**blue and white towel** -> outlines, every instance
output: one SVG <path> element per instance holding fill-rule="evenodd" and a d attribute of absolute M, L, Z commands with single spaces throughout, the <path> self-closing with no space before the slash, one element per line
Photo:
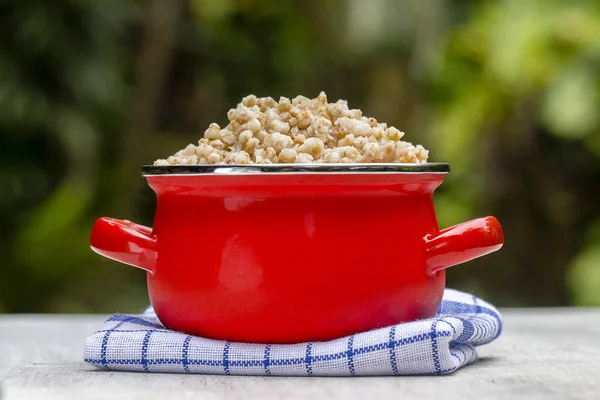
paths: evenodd
<path fill-rule="evenodd" d="M 138 316 L 117 314 L 109 318 L 101 329 L 86 339 L 84 355 L 86 362 L 101 368 L 128 371 L 245 375 L 297 376 L 436 375 L 448 373 L 477 360 L 476 346 L 491 342 L 499 336 L 502 330 L 502 319 L 500 313 L 491 305 L 472 295 L 446 288 L 441 306 L 435 318 L 394 325 L 325 342 L 312 342 L 286 345 L 252 344 L 221 341 L 192 336 L 169 330 L 162 325 L 151 308 Z"/>

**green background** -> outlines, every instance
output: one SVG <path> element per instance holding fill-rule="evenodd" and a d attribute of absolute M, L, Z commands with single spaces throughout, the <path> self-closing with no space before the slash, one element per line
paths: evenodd
<path fill-rule="evenodd" d="M 507 242 L 500 252 L 448 270 L 448 286 L 470 291 L 501 306 L 600 305 L 600 1 L 518 0 L 492 1 L 402 0 L 243 0 L 142 1 L 126 0 L 6 0 L 0 6 L 0 312 L 98 312 L 135 311 L 148 303 L 144 272 L 100 258 L 88 249 L 89 232 L 95 218 L 106 215 L 151 224 L 156 199 L 139 174 L 140 167 L 197 141 L 210 122 L 224 123 L 226 111 L 248 93 L 271 97 L 303 95 L 314 97 L 324 89 L 331 100 L 346 98 L 351 106 L 406 132 L 406 139 L 430 149 L 430 161 L 450 162 L 453 171 L 434 197 L 441 227 L 483 215 L 495 215 L 503 225 Z"/>

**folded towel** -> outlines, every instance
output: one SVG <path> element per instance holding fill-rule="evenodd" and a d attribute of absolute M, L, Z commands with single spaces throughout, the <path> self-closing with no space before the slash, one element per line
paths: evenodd
<path fill-rule="evenodd" d="M 150 306 L 142 315 L 114 315 L 107 320 L 101 330 L 86 339 L 84 355 L 86 362 L 101 368 L 128 371 L 242 375 L 301 376 L 435 375 L 448 373 L 477 360 L 475 347 L 492 341 L 500 335 L 502 328 L 502 316 L 493 306 L 472 295 L 446 288 L 441 306 L 434 318 L 399 324 L 324 342 L 312 342 L 282 345 L 237 343 L 192 336 L 167 329 L 162 325 Z"/>

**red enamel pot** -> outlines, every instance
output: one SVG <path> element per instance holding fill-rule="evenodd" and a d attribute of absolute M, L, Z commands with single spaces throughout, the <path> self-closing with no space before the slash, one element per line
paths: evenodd
<path fill-rule="evenodd" d="M 91 248 L 102 256 L 146 270 L 151 302 L 160 320 L 171 329 L 210 338 L 242 342 L 291 343 L 331 339 L 397 323 L 434 316 L 440 304 L 445 284 L 445 269 L 500 249 L 503 243 L 503 234 L 498 221 L 492 217 L 477 219 L 442 230 L 438 228 L 432 195 L 450 169 L 447 164 L 428 163 L 424 164 L 350 164 L 211 166 L 145 166 L 142 171 L 157 196 L 157 208 L 152 228 L 121 220 L 102 218 L 96 221 L 91 234 Z"/>

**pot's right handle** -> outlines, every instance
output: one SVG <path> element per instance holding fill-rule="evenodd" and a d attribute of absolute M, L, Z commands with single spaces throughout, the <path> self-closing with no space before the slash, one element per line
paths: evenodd
<path fill-rule="evenodd" d="M 490 216 L 473 220 L 447 228 L 434 235 L 429 235 L 425 236 L 426 263 L 429 273 L 432 274 L 439 270 L 472 260 L 498 250 L 502 247 L 504 240 L 502 229 L 496 218 Z"/>
<path fill-rule="evenodd" d="M 98 219 L 95 223 L 92 230 L 90 240 L 90 245 L 93 251 L 103 256 L 116 261 L 146 270 L 151 273 L 154 272 L 156 264 L 156 238 L 153 234 L 151 228 L 136 224 L 130 221 L 104 217 Z"/>

